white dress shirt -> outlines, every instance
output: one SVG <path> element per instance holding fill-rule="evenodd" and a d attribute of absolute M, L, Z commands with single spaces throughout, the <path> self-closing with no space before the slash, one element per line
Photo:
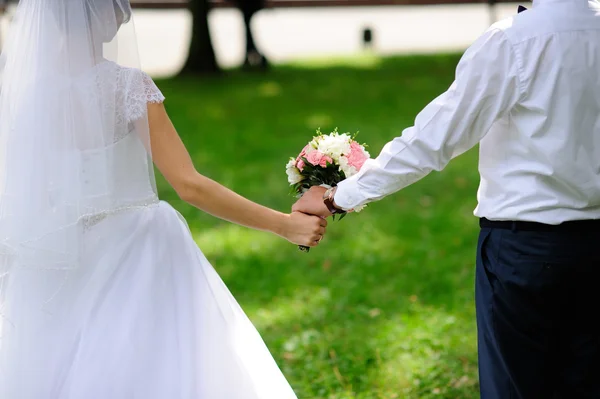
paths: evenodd
<path fill-rule="evenodd" d="M 479 169 L 481 178 L 475 215 L 493 220 L 516 220 L 555 224 L 570 220 L 600 219 L 600 3 L 583 0 L 534 0 L 533 8 L 494 25 L 467 50 L 458 65 L 455 80 L 449 90 L 434 100 L 416 117 L 415 126 L 405 130 L 402 135 L 386 145 L 378 157 L 368 161 L 358 174 L 339 184 L 335 199 L 337 206 L 348 209 L 382 198 L 415 182 L 434 170 L 440 171 L 455 157 L 480 143 Z"/>

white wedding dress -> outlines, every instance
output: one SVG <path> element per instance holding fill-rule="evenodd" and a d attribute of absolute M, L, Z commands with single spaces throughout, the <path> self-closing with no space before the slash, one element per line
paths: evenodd
<path fill-rule="evenodd" d="M 0 399 L 292 399 L 296 397 L 258 333 L 195 243 L 184 220 L 169 204 L 159 201 L 141 177 L 141 186 L 130 189 L 149 193 L 145 199 L 98 214 L 90 214 L 79 221 L 80 266 L 73 270 L 45 270 L 16 268 L 5 278 L 3 296 L 7 307 L 2 310 L 0 352 Z M 116 118 L 115 123 L 132 124 L 145 113 L 147 102 L 163 102 L 163 96 L 148 76 L 139 70 L 121 67 L 111 62 L 104 62 L 96 67 L 107 70 L 106 76 L 117 76 L 116 89 L 121 118 Z M 133 135 L 115 138 L 114 158 L 129 157 L 136 148 Z M 139 165 L 122 173 L 144 176 L 148 165 Z M 102 73 L 95 73 L 95 84 Z"/>

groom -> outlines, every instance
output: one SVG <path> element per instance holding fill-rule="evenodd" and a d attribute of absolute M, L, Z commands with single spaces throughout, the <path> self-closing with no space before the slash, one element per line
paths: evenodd
<path fill-rule="evenodd" d="M 533 8 L 494 25 L 468 49 L 458 64 L 455 83 L 417 115 L 415 124 L 385 146 L 379 157 L 368 162 L 358 174 L 329 190 L 315 186 L 294 205 L 294 210 L 323 216 L 350 211 L 357 206 L 381 199 L 419 180 L 432 171 L 441 171 L 451 159 L 480 143 L 479 169 L 481 178 L 475 215 L 479 217 L 481 229 L 477 248 L 476 289 L 480 390 L 482 399 L 565 399 L 600 398 L 600 331 L 595 325 L 600 309 L 600 121 L 600 4 L 586 0 L 534 0 Z"/>

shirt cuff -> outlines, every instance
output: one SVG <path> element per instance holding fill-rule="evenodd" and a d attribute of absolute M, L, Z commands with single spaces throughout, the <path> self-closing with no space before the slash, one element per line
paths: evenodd
<path fill-rule="evenodd" d="M 357 179 L 350 178 L 338 183 L 334 199 L 336 205 L 346 211 L 352 210 L 369 202 L 369 199 L 360 190 Z"/>

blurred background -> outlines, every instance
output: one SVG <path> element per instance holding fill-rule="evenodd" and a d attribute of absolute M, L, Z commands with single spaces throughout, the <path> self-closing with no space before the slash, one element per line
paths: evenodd
<path fill-rule="evenodd" d="M 473 0 L 261 0 L 206 0 L 206 9 L 195 12 L 207 20 L 218 65 L 224 68 L 234 68 L 243 65 L 246 46 L 244 11 L 252 16 L 250 22 L 255 43 L 271 62 L 278 63 L 315 58 L 324 58 L 357 55 L 368 49 L 372 54 L 389 55 L 461 51 L 494 21 L 515 14 L 517 4 L 493 1 L 489 3 Z M 143 68 L 154 76 L 163 77 L 173 76 L 181 70 L 188 54 L 193 24 L 193 13 L 189 8 L 189 0 L 132 0 L 136 13 L 136 25 Z M 0 0 L 0 9 L 8 9 L 2 20 L 0 33 L 4 36 L 8 30 L 12 6 L 16 1 Z M 365 30 L 370 42 L 365 44 Z"/>
<path fill-rule="evenodd" d="M 302 149 L 317 129 L 355 133 L 375 157 L 385 144 L 411 126 L 418 111 L 450 86 L 461 52 L 496 20 L 516 14 L 519 3 L 485 3 L 467 0 L 252 0 L 233 2 L 218 0 L 133 0 L 142 67 L 154 77 L 167 98 L 166 107 L 200 171 L 256 202 L 287 212 L 294 201 L 286 182 L 285 163 Z M 331 223 L 322 245 L 307 255 L 274 236 L 241 228 L 215 219 L 183 203 L 159 176 L 160 196 L 174 205 L 187 219 L 196 240 L 261 333 L 300 399 L 478 398 L 476 344 L 473 287 L 477 221 L 472 214 L 478 182 L 476 147 L 451 163 L 449 167 L 339 222 Z M 0 0 L 0 43 L 10 27 L 14 3 Z"/>

